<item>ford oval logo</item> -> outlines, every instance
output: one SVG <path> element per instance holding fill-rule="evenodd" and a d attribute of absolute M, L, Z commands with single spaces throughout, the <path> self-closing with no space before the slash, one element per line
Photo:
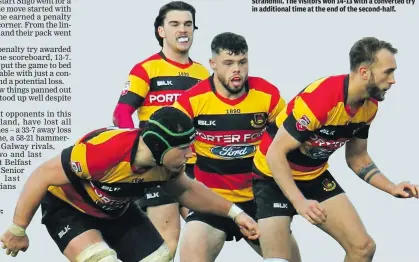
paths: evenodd
<path fill-rule="evenodd" d="M 256 146 L 254 145 L 230 145 L 228 146 L 218 146 L 211 148 L 211 153 L 220 157 L 229 159 L 240 158 L 250 155 L 256 151 Z"/>

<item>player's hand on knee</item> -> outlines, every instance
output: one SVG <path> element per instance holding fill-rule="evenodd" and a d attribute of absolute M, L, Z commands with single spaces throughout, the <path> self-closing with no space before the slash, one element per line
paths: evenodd
<path fill-rule="evenodd" d="M 235 223 L 239 226 L 241 233 L 246 237 L 251 240 L 255 240 L 259 238 L 260 236 L 260 231 L 257 222 L 255 221 L 248 215 L 245 212 L 241 212 L 235 219 Z"/>
<path fill-rule="evenodd" d="M 23 229 L 16 226 L 17 225 L 12 225 L 0 238 L 1 243 L 2 241 L 2 248 L 6 250 L 6 254 L 11 256 L 13 257 L 17 256 L 18 252 L 21 251 L 25 252 L 29 246 L 29 240 L 26 234 Z"/>
<path fill-rule="evenodd" d="M 399 198 L 410 198 L 414 197 L 419 198 L 419 186 L 417 185 L 411 184 L 410 182 L 406 181 L 400 183 L 393 188 L 391 192 L 392 195 Z"/>
<path fill-rule="evenodd" d="M 295 206 L 297 213 L 307 219 L 310 223 L 315 224 L 321 224 L 325 222 L 327 218 L 326 210 L 320 205 L 320 203 L 314 200 L 309 200 L 305 199 L 298 202 Z"/>

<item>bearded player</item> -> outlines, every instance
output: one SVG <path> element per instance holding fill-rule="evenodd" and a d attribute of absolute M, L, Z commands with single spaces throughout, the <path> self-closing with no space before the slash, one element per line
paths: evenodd
<path fill-rule="evenodd" d="M 395 71 L 397 67 L 395 57 L 397 50 L 389 43 L 369 36 L 356 42 L 349 52 L 351 73 L 321 78 L 311 83 L 301 92 L 293 98 L 265 133 L 259 148 L 254 158 L 254 171 L 261 178 L 254 181 L 253 189 L 257 205 L 257 217 L 261 230 L 261 245 L 266 261 L 279 262 L 290 261 L 292 257 L 290 227 L 293 216 L 298 214 L 317 226 L 336 240 L 346 252 L 345 262 L 372 262 L 376 247 L 374 240 L 367 232 L 358 214 L 340 185 L 328 170 L 328 160 L 335 151 L 344 146 L 346 150 L 346 161 L 350 169 L 367 183 L 393 196 L 403 198 L 418 197 L 418 187 L 407 182 L 396 184 L 387 179 L 374 162 L 367 151 L 370 126 L 376 116 L 379 102 L 383 101 L 387 92 L 395 82 Z"/>
<path fill-rule="evenodd" d="M 235 203 L 252 216 L 256 211 L 252 190 L 252 160 L 266 126 L 274 120 L 278 114 L 285 106 L 285 101 L 281 96 L 277 87 L 260 77 L 248 76 L 248 46 L 244 37 L 230 32 L 226 32 L 215 36 L 211 44 L 212 56 L 210 63 L 214 73 L 210 78 L 201 82 L 183 94 L 174 105 L 192 118 L 197 132 L 197 138 L 194 143 L 197 159 L 194 169 L 195 178 L 224 198 Z M 180 258 L 182 262 L 207 261 L 215 261 L 222 248 L 225 241 L 239 240 L 243 238 L 239 228 L 235 224 L 221 216 L 202 213 L 197 210 L 190 210 L 180 245 Z M 260 254 L 260 249 L 257 241 L 248 241 L 248 244 Z M 299 252 L 297 247 L 293 246 L 294 261 L 299 261 Z"/>

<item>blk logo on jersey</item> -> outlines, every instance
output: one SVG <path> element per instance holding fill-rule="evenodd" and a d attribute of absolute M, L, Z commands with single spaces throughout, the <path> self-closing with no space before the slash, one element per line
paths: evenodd
<path fill-rule="evenodd" d="M 173 85 L 172 81 L 168 80 L 159 80 L 161 81 L 157 81 L 157 86 L 173 86 Z"/>
<path fill-rule="evenodd" d="M 203 126 L 216 126 L 216 121 L 214 120 L 198 120 L 198 125 Z"/>

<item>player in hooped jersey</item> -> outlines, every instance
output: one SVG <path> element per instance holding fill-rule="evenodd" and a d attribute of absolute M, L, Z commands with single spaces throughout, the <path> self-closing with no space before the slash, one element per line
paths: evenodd
<path fill-rule="evenodd" d="M 211 77 L 201 82 L 180 96 L 173 106 L 180 109 L 192 118 L 197 132 L 197 137 L 194 143 L 197 159 L 194 169 L 195 178 L 224 198 L 235 203 L 250 215 L 254 215 L 256 210 L 252 190 L 252 159 L 266 126 L 275 119 L 278 114 L 285 106 L 285 101 L 280 95 L 278 88 L 262 78 L 248 76 L 248 48 L 245 38 L 239 35 L 227 32 L 215 36 L 211 44 L 212 56 L 210 63 L 214 73 Z M 215 261 L 225 241 L 239 240 L 243 237 L 238 227 L 223 217 L 191 210 L 186 219 L 187 223 L 183 233 L 180 248 L 180 260 L 184 262 L 205 261 Z M 261 255 L 257 242 L 247 242 Z M 295 247 L 296 260 L 299 256 L 299 250 Z"/>
<path fill-rule="evenodd" d="M 194 30 L 198 28 L 195 23 L 196 12 L 193 6 L 181 1 L 173 1 L 161 7 L 154 23 L 156 37 L 162 50 L 134 66 L 130 72 L 125 88 L 121 94 L 117 105 L 114 111 L 114 124 L 119 127 L 133 127 L 132 114 L 137 110 L 140 127 L 147 123 L 150 115 L 160 107 L 171 105 L 185 91 L 200 81 L 209 77 L 209 71 L 202 65 L 190 59 L 189 53 L 193 40 Z M 167 242 L 171 251 L 175 255 L 180 231 L 180 221 L 179 210 L 186 216 L 186 208 L 179 208 L 179 204 L 160 187 L 148 189 L 147 194 L 137 202 L 147 213 L 153 223 Z M 194 156 L 187 161 L 186 174 L 193 179 L 193 166 L 196 159 Z"/>
<path fill-rule="evenodd" d="M 7 255 L 16 256 L 19 251 L 25 251 L 30 244 L 25 231 L 39 206 L 42 210 L 42 222 L 61 251 L 69 261 L 84 262 L 133 262 L 172 261 L 173 255 L 157 230 L 139 207 L 130 203 L 145 194 L 147 188 L 159 185 L 163 187 L 181 203 L 188 207 L 229 217 L 243 228 L 242 232 L 251 239 L 255 239 L 259 236 L 257 223 L 235 205 L 214 193 L 202 184 L 188 178 L 184 173 L 186 161 L 192 156 L 191 146 L 195 137 L 195 129 L 189 117 L 179 110 L 172 107 L 164 107 L 152 114 L 148 123 L 141 129 L 127 129 L 105 128 L 93 131 L 84 136 L 73 145 L 63 150 L 61 154 L 40 165 L 27 180 L 17 203 L 12 224 L 0 238 Z"/>
<path fill-rule="evenodd" d="M 343 190 L 328 170 L 328 158 L 337 150 L 345 145 L 347 164 L 362 180 L 381 190 L 394 196 L 403 198 L 418 197 L 418 187 L 408 182 L 395 184 L 388 180 L 374 163 L 367 151 L 369 128 L 376 115 L 379 102 L 384 100 L 385 94 L 395 82 L 394 72 L 397 68 L 395 57 L 397 50 L 390 43 L 369 37 L 358 40 L 349 51 L 351 73 L 322 78 L 311 83 L 305 89 L 292 99 L 263 136 L 259 149 L 254 158 L 254 172 L 262 177 L 254 181 L 253 188 L 257 205 L 257 217 L 261 230 L 260 242 L 265 260 L 278 262 L 291 261 L 290 223 L 294 215 L 299 214 L 334 238 L 346 252 L 345 262 L 361 262 L 372 261 L 375 251 L 375 242 L 367 232 L 359 216 Z"/>

